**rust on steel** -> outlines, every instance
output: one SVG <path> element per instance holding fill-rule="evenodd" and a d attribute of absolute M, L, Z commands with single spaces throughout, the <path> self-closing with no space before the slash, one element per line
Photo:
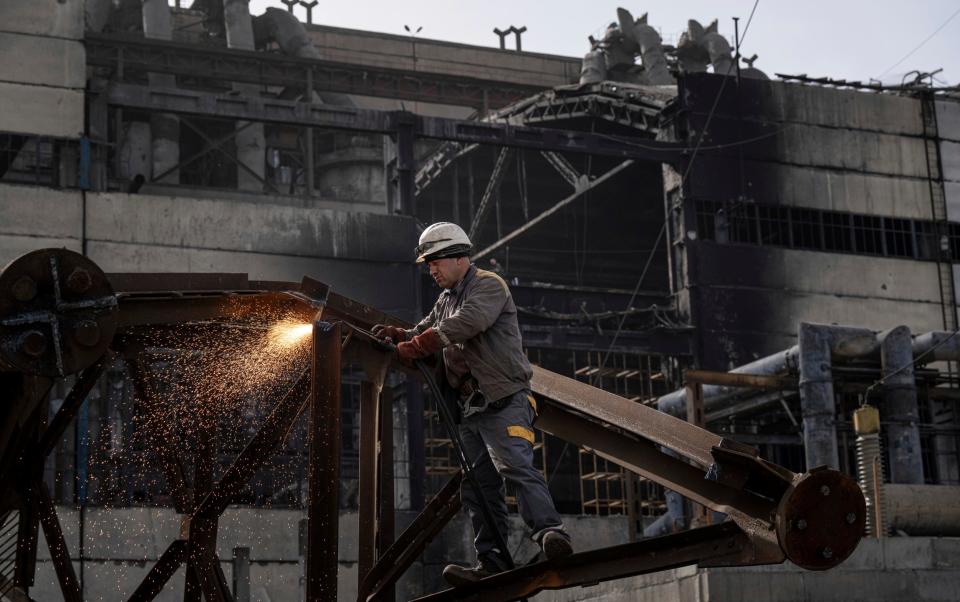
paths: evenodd
<path fill-rule="evenodd" d="M 864 499 L 851 477 L 827 468 L 798 475 L 759 458 L 755 449 L 712 434 L 694 425 L 575 380 L 534 367 L 532 388 L 544 401 L 538 427 L 566 440 L 593 448 L 595 452 L 661 484 L 702 505 L 730 516 L 749 537 L 754 548 L 755 563 L 781 562 L 785 557 L 808 569 L 825 569 L 838 565 L 855 549 L 863 530 L 851 529 L 863 519 Z M 829 528 L 793 529 L 788 515 L 796 509 L 802 514 L 826 500 L 831 504 Z M 816 486 L 806 484 L 822 482 L 824 488 L 836 494 L 824 497 Z M 678 453 L 683 459 L 664 453 L 663 447 Z"/>
<path fill-rule="evenodd" d="M 590 585 L 600 582 L 653 572 L 705 561 L 713 561 L 719 564 L 738 564 L 749 561 L 749 554 L 743 555 L 750 548 L 749 537 L 733 523 L 728 522 L 641 541 L 583 552 L 555 562 L 530 565 L 486 578 L 468 588 L 450 589 L 419 598 L 414 602 L 435 602 L 461 600 L 492 602 L 519 600 L 543 591 Z"/>
<path fill-rule="evenodd" d="M 306 563 L 306 600 L 310 602 L 337 599 L 337 585 L 339 488 L 341 435 L 340 423 L 341 405 L 341 334 L 339 325 L 315 321 L 313 330 L 311 390 L 309 400 L 308 433 L 309 458 L 308 465 L 308 521 Z"/>
<path fill-rule="evenodd" d="M 78 372 L 97 361 L 108 349 L 116 329 L 117 302 L 109 280 L 96 264 L 81 254 L 64 249 L 42 249 L 25 254 L 9 264 L 0 271 L 0 290 L 12 292 L 0 297 L 0 367 L 29 374 L 60 377 Z"/>
<path fill-rule="evenodd" d="M 649 407 L 567 377 L 534 366 L 531 386 L 534 392 L 539 394 L 571 412 L 577 412 L 596 420 L 637 435 L 652 442 L 670 449 L 704 467 L 708 467 L 715 461 L 710 453 L 712 447 L 720 444 L 722 437 Z"/>
<path fill-rule="evenodd" d="M 369 571 L 360 588 L 364 592 L 368 592 L 366 599 L 371 602 L 382 599 L 380 594 L 396 582 L 423 551 L 430 542 L 460 510 L 461 505 L 459 494 L 463 473 L 458 471 L 426 505 L 423 510 L 403 532 L 392 545 L 381 554 L 373 568 Z"/>
<path fill-rule="evenodd" d="M 688 384 L 703 384 L 749 388 L 761 390 L 777 390 L 797 388 L 797 379 L 788 375 L 764 375 L 688 369 L 684 371 L 684 382 Z"/>
<path fill-rule="evenodd" d="M 713 566 L 777 563 L 787 558 L 813 571 L 836 566 L 854 550 L 862 534 L 865 515 L 862 492 L 850 478 L 832 469 L 816 469 L 799 475 L 759 458 L 757 451 L 651 408 L 536 367 L 531 387 L 542 403 L 538 427 L 566 440 L 593 448 L 596 452 L 711 509 L 726 513 L 732 521 L 655 539 L 573 555 L 557 563 L 530 565 L 485 580 L 469 592 L 447 590 L 424 599 L 520 599 L 546 589 L 571 587 L 694 563 Z M 14 304 L 0 307 L 0 340 L 16 342 L 14 355 L 0 356 L 0 369 L 22 373 L 22 392 L 4 395 L 24 407 L 19 418 L 26 427 L 16 438 L 0 431 L 0 452 L 9 456 L 9 447 L 43 451 L 73 415 L 68 407 L 43 440 L 37 418 L 52 380 L 25 375 L 82 373 L 74 398 L 95 380 L 108 350 L 121 351 L 134 368 L 138 401 L 161 402 L 146 378 L 140 378 L 145 341 L 187 324 L 197 332 L 265 312 L 281 311 L 312 323 L 321 318 L 368 331 L 375 323 L 405 324 L 373 308 L 332 292 L 327 284 L 307 278 L 298 283 L 250 280 L 242 274 L 173 275 L 151 274 L 102 276 L 97 266 L 55 249 L 10 263 L 0 277 L 8 279 Z M 216 484 L 202 467 L 187 538 L 173 541 L 130 600 L 152 600 L 182 564 L 188 562 L 192 599 L 229 600 L 230 595 L 214 546 L 218 517 L 283 439 L 304 407 L 310 407 L 310 494 L 307 573 L 308 600 L 327 599 L 336 589 L 336 543 L 339 433 L 339 378 L 341 361 L 359 359 L 368 373 L 362 392 L 360 558 L 358 590 L 364 600 L 390 600 L 396 580 L 458 509 L 456 478 L 449 483 L 395 543 L 392 539 L 392 506 L 390 442 L 391 412 L 379 395 L 390 358 L 361 335 L 342 343 L 339 328 L 315 332 L 313 364 L 280 397 L 268 417 Z M 0 494 L 1 511 L 13 504 L 22 509 L 16 576 L 18 584 L 32 583 L 38 516 L 44 504 L 28 486 L 33 480 L 24 481 L 21 493 Z M 710 383 L 767 388 L 792 386 L 782 378 L 687 371 L 694 410 L 699 404 L 699 384 Z M 171 461 L 164 472 L 186 506 L 183 467 Z M 73 325 L 66 335 L 36 327 L 38 315 L 49 325 Z"/>
<path fill-rule="evenodd" d="M 38 495 L 39 509 L 39 520 L 41 524 L 57 577 L 65 602 L 82 602 L 82 596 L 80 586 L 71 561 L 68 550 L 55 507 L 46 484 L 40 481 L 35 487 Z"/>
<path fill-rule="evenodd" d="M 393 396 L 388 392 L 382 392 L 380 398 L 379 434 L 377 487 L 378 495 L 376 546 L 376 558 L 378 559 L 394 544 L 395 520 L 394 501 L 395 497 L 394 480 L 394 470 L 393 411 Z M 396 596 L 394 584 L 385 584 L 381 594 L 382 602 L 393 602 Z"/>
<path fill-rule="evenodd" d="M 359 491 L 358 500 L 360 519 L 358 534 L 358 577 L 362 582 L 374 564 L 376 556 L 377 512 L 378 498 L 378 455 L 377 451 L 380 415 L 380 390 L 373 382 L 366 380 L 361 383 L 360 409 L 359 458 Z"/>

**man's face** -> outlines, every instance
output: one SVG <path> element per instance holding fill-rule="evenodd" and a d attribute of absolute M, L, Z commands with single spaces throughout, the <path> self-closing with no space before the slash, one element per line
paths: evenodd
<path fill-rule="evenodd" d="M 462 257 L 456 258 L 446 258 L 436 259 L 428 262 L 429 271 L 431 276 L 440 287 L 444 289 L 449 289 L 454 287 L 463 277 L 469 267 L 469 259 Z"/>

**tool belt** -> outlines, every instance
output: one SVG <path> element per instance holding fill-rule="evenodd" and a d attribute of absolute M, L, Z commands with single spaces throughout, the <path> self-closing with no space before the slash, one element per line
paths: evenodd
<path fill-rule="evenodd" d="M 458 401 L 461 411 L 462 418 L 466 418 L 472 415 L 480 413 L 489 409 L 498 410 L 506 406 L 510 398 L 509 396 L 499 400 L 491 401 L 484 396 L 479 389 L 478 382 L 470 374 L 463 379 L 462 385 L 458 388 Z"/>

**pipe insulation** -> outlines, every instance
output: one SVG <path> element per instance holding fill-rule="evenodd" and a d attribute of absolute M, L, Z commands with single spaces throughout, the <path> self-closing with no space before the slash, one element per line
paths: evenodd
<path fill-rule="evenodd" d="M 786 351 L 782 351 L 736 368 L 729 372 L 734 373 L 761 375 L 769 375 L 789 371 L 795 371 L 797 367 L 798 347 L 794 346 Z M 744 388 L 715 385 L 703 385 L 704 410 L 714 409 L 727 400 L 744 392 Z M 680 416 L 685 413 L 686 405 L 686 389 L 682 388 L 665 395 L 657 399 L 657 406 L 659 410 L 675 416 Z"/>
<path fill-rule="evenodd" d="M 912 348 L 914 357 L 920 366 L 939 361 L 960 361 L 960 337 L 957 333 L 946 331 L 934 331 L 919 335 L 913 340 Z"/>
<path fill-rule="evenodd" d="M 913 536 L 960 536 L 960 487 L 943 485 L 903 484 L 885 484 L 883 488 L 888 518 L 886 522 L 895 531 L 902 531 Z"/>
<path fill-rule="evenodd" d="M 837 335 L 831 338 L 830 349 L 831 358 L 850 359 L 873 356 L 879 353 L 880 344 L 873 332 L 863 329 L 829 325 L 816 325 L 820 328 L 829 329 Z M 730 370 L 731 373 L 769 375 L 799 371 L 799 346 L 795 346 Z M 744 388 L 712 385 L 703 385 L 704 408 L 706 412 L 716 410 L 735 397 L 744 393 Z M 684 416 L 686 405 L 686 389 L 682 388 L 660 397 L 657 402 L 658 409 L 675 416 Z"/>
<path fill-rule="evenodd" d="M 910 329 L 905 326 L 899 326 L 878 335 L 881 347 L 882 382 L 883 400 L 882 407 L 889 453 L 889 471 L 891 483 L 923 484 L 924 479 L 919 427 L 919 411 L 913 363 L 914 359 Z"/>
<path fill-rule="evenodd" d="M 179 170 L 174 168 L 180 163 L 180 123 L 177 116 L 167 113 L 152 114 L 150 119 L 151 141 L 151 173 L 142 175 L 152 180 L 157 176 L 164 175 L 158 182 L 175 184 L 179 183 Z M 172 40 L 172 20 L 168 0 L 142 0 L 142 15 L 144 36 L 151 39 Z M 148 73 L 148 82 L 151 87 L 168 88 L 176 88 L 175 77 L 171 74 Z"/>
<path fill-rule="evenodd" d="M 257 48 L 263 48 L 272 42 L 276 43 L 284 54 L 301 58 L 318 60 L 322 58 L 319 52 L 313 44 L 303 24 L 290 12 L 277 8 L 269 7 L 260 15 L 253 19 L 252 24 L 254 39 Z M 325 92 L 316 94 L 324 104 L 354 107 L 356 103 L 347 95 L 338 93 Z M 284 97 L 302 94 L 302 90 L 289 90 L 280 95 Z"/>

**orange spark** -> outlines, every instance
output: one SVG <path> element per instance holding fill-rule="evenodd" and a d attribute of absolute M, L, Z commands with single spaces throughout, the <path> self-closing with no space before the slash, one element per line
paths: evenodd
<path fill-rule="evenodd" d="M 284 348 L 295 346 L 300 344 L 305 337 L 309 336 L 312 332 L 313 325 L 309 323 L 303 323 L 291 320 L 283 320 L 271 326 L 267 334 L 269 345 Z"/>

